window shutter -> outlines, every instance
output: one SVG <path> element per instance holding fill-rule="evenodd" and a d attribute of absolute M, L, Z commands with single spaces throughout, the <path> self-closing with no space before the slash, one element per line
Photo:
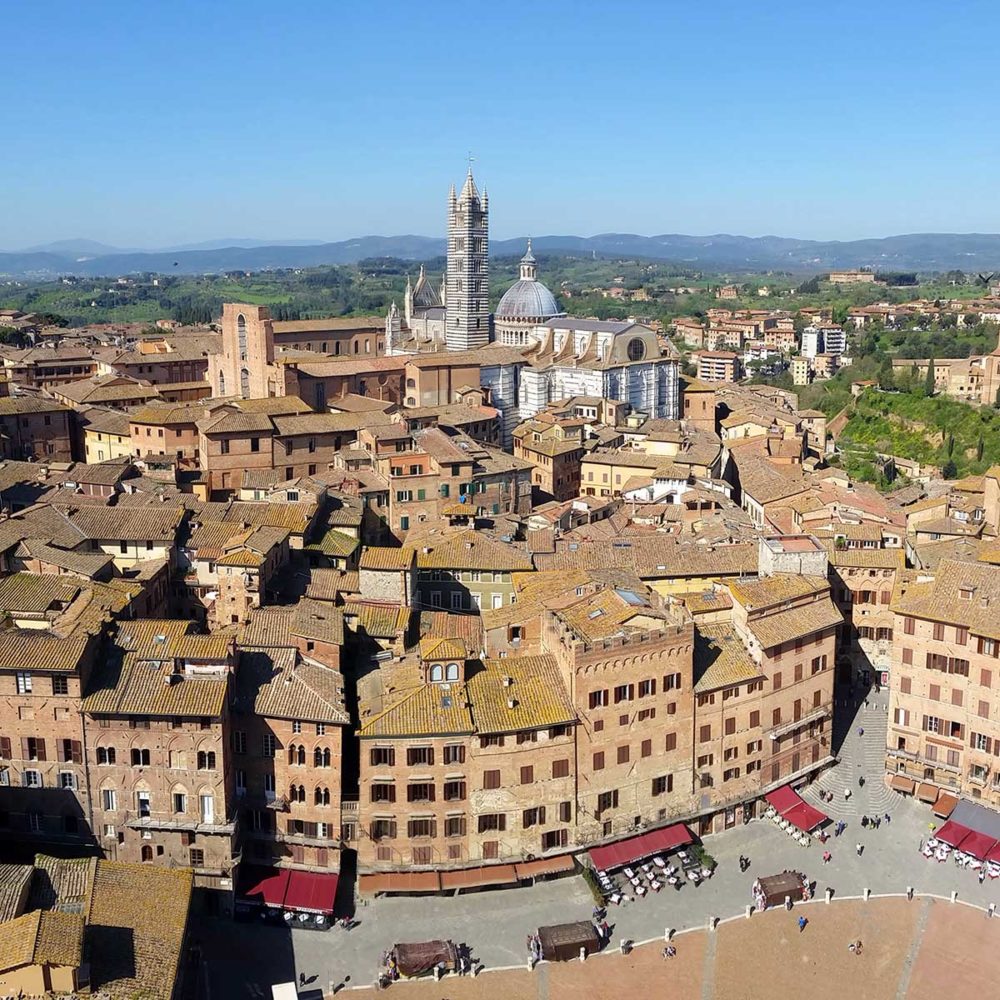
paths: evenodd
<path fill-rule="evenodd" d="M 30 750 L 28 738 L 22 737 L 21 740 L 21 759 L 26 761 L 30 759 Z"/>
<path fill-rule="evenodd" d="M 57 750 L 57 760 L 64 763 L 67 759 L 67 754 L 66 754 L 69 741 L 63 740 L 56 740 Z"/>
<path fill-rule="evenodd" d="M 77 764 L 82 763 L 82 742 L 73 740 L 75 741 L 71 741 L 71 746 L 72 762 Z"/>
<path fill-rule="evenodd" d="M 388 801 L 394 803 L 396 800 L 396 788 L 394 783 L 388 786 L 389 795 L 388 796 Z"/>
<path fill-rule="evenodd" d="M 0 758 L 11 760 L 11 742 L 9 737 L 0 737 Z"/>
<path fill-rule="evenodd" d="M 46 753 L 45 740 L 41 738 L 36 738 L 37 752 L 37 759 L 40 761 L 46 761 Z"/>

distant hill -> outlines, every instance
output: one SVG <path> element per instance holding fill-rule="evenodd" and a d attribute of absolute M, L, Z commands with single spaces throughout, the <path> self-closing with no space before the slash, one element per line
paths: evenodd
<path fill-rule="evenodd" d="M 663 260 L 709 271 L 729 272 L 779 270 L 813 274 L 837 268 L 867 266 L 886 271 L 941 271 L 959 269 L 970 272 L 1000 269 L 1000 234 L 914 234 L 845 242 L 804 240 L 771 236 L 753 238 L 724 234 L 705 236 L 670 234 L 654 236 L 608 233 L 594 236 L 552 235 L 532 238 L 534 247 L 539 251 Z M 146 271 L 190 274 L 213 273 L 230 270 L 259 270 L 353 263 L 363 258 L 389 256 L 412 260 L 427 259 L 445 254 L 445 239 L 411 235 L 386 237 L 368 236 L 338 242 L 307 244 L 295 241 L 260 244 L 255 240 L 238 241 L 246 245 L 217 246 L 213 240 L 194 248 L 148 252 L 120 251 L 84 240 L 71 240 L 19 252 L 0 253 L 0 276 L 45 278 L 60 274 L 113 276 Z M 494 256 L 521 255 L 526 238 L 492 241 L 491 250 Z"/>

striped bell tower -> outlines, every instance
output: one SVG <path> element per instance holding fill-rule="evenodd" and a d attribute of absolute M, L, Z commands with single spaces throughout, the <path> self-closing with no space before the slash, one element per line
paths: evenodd
<path fill-rule="evenodd" d="M 476 187 L 470 166 L 468 174 L 460 194 L 456 196 L 454 184 L 449 195 L 448 218 L 448 250 L 446 292 L 446 348 L 452 351 L 478 349 L 490 342 L 488 196 L 485 191 L 481 198 Z"/>

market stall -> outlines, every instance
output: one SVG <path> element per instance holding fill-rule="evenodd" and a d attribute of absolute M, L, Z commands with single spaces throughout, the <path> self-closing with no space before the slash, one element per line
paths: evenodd
<path fill-rule="evenodd" d="M 582 948 L 588 956 L 600 949 L 600 940 L 593 924 L 587 920 L 538 928 L 537 937 L 541 946 L 541 957 L 550 961 L 566 961 L 578 958 Z"/>
<path fill-rule="evenodd" d="M 756 907 L 761 910 L 776 906 L 784 906 L 787 899 L 793 902 L 809 899 L 809 885 L 803 873 L 787 871 L 777 875 L 760 877 L 753 884 L 752 891 Z"/>

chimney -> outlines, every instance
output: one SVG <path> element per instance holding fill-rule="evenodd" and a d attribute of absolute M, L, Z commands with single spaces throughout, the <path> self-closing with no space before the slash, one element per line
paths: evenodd
<path fill-rule="evenodd" d="M 513 678 L 510 676 L 504 676 L 503 681 L 503 687 L 511 687 L 513 684 Z"/>
<path fill-rule="evenodd" d="M 512 710 L 517 706 L 517 702 L 514 698 L 509 698 L 507 702 L 508 709 Z"/>

